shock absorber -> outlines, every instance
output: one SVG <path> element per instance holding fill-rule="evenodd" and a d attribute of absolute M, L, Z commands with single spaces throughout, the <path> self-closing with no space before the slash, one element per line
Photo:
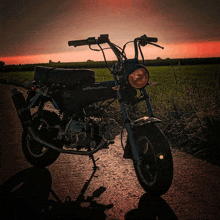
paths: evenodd
<path fill-rule="evenodd" d="M 26 106 L 25 98 L 24 97 L 23 93 L 15 88 L 11 91 L 12 95 L 12 99 L 14 104 L 19 118 L 21 122 L 23 128 L 26 128 L 31 122 L 31 115 L 30 111 Z"/>

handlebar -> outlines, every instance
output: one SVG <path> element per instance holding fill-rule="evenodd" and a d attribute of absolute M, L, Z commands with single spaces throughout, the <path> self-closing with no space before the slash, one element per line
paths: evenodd
<path fill-rule="evenodd" d="M 139 41 L 140 45 L 143 46 L 147 45 L 149 43 L 155 43 L 159 40 L 157 38 L 153 37 L 148 37 L 145 35 L 144 35 L 140 37 L 135 39 L 136 42 Z"/>
<path fill-rule="evenodd" d="M 68 41 L 68 45 L 71 46 L 76 46 L 74 47 L 78 46 L 87 45 L 88 44 L 88 40 L 78 40 L 74 41 Z"/>
<path fill-rule="evenodd" d="M 104 34 L 106 35 L 99 35 L 101 36 L 97 38 L 99 39 L 95 39 L 95 37 L 91 37 L 87 39 L 83 40 L 69 41 L 68 40 L 68 45 L 71 46 L 75 46 L 75 47 L 79 46 L 88 45 L 99 44 L 108 43 L 109 41 L 108 34 Z"/>
<path fill-rule="evenodd" d="M 68 45 L 71 46 L 76 46 L 74 47 L 86 45 L 101 44 L 110 42 L 108 36 L 108 34 L 104 34 L 106 35 L 99 35 L 101 36 L 97 38 L 99 39 L 95 39 L 95 37 L 89 37 L 88 39 L 82 40 L 68 41 Z M 154 37 L 148 37 L 145 35 L 141 36 L 140 38 L 136 38 L 135 40 L 140 42 L 141 45 L 144 46 L 148 43 L 154 42 L 155 44 L 158 40 L 158 39 Z"/>
<path fill-rule="evenodd" d="M 151 37 L 147 37 L 147 41 L 150 42 L 154 42 L 154 43 L 158 42 L 158 38 Z"/>
<path fill-rule="evenodd" d="M 159 47 L 159 48 L 164 49 L 164 48 L 156 44 L 155 43 L 159 40 L 155 37 L 147 37 L 146 35 L 136 38 L 132 41 L 127 42 L 122 49 L 118 46 L 110 42 L 108 34 L 103 34 L 105 35 L 100 35 L 97 40 L 95 37 L 89 37 L 88 39 L 80 40 L 68 41 L 68 45 L 71 46 L 78 47 L 76 46 L 91 45 L 95 45 L 93 44 L 99 45 L 101 51 L 102 51 L 106 64 L 110 71 L 110 69 L 107 64 L 106 58 L 102 48 L 101 48 L 100 44 L 107 43 L 109 43 L 108 44 L 116 56 L 118 60 L 118 66 L 121 66 L 123 59 L 127 59 L 126 56 L 126 54 L 124 52 L 126 45 L 131 42 L 134 42 L 135 53 L 135 57 L 134 58 L 138 60 L 138 46 L 144 63 L 144 59 L 140 46 L 145 46 L 148 44 Z M 107 49 L 109 48 L 104 48 Z M 100 50 L 95 50 L 98 51 Z"/>

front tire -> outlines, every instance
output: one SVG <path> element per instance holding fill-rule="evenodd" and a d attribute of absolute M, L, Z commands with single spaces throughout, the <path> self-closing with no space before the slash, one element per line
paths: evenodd
<path fill-rule="evenodd" d="M 22 137 L 22 147 L 23 153 L 28 162 L 32 165 L 38 167 L 45 167 L 51 165 L 59 156 L 60 154 L 61 153 L 40 143 L 34 140 L 30 133 L 29 133 L 27 129 L 26 128 L 23 132 Z M 35 117 L 34 116 L 33 124 L 32 128 L 33 127 L 35 131 L 39 134 L 42 139 L 46 141 L 51 143 L 55 142 L 55 139 L 57 135 L 57 133 L 56 129 L 50 129 L 51 126 L 54 126 L 59 124 L 60 120 L 58 115 L 54 112 L 43 110 L 40 114 Z"/>
<path fill-rule="evenodd" d="M 139 155 L 142 159 L 141 165 L 138 165 L 134 159 L 133 162 L 136 174 L 140 184 L 145 191 L 151 194 L 156 196 L 160 196 L 166 193 L 170 187 L 172 182 L 173 176 L 173 161 L 171 152 L 169 144 L 166 138 L 159 128 L 154 124 L 149 123 L 135 128 L 135 132 L 134 134 L 137 147 L 139 151 Z"/>

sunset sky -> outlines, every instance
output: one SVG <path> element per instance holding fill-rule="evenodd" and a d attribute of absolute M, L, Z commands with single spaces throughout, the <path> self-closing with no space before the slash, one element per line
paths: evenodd
<path fill-rule="evenodd" d="M 90 51 L 87 46 L 77 48 L 68 46 L 68 40 L 74 40 L 85 39 L 89 37 L 97 37 L 101 34 L 108 34 L 111 41 L 122 47 L 124 43 L 144 34 L 150 37 L 158 37 L 158 43 L 166 48 L 163 50 L 150 46 L 146 46 L 143 51 L 146 59 L 154 59 L 158 57 L 165 58 L 220 57 L 220 0 L 125 0 L 36 0 L 32 1 L 28 0 L 5 0 L 0 2 L 0 60 L 8 64 L 45 63 L 51 61 L 71 62 L 93 60 L 103 60 L 101 53 Z M 107 57 L 110 61 L 115 59 L 112 53 L 108 52 Z M 133 49 L 128 47 L 127 54 L 132 58 Z"/>

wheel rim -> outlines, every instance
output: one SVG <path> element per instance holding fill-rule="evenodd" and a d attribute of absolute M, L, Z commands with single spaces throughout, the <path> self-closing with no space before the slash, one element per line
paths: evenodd
<path fill-rule="evenodd" d="M 27 134 L 26 141 L 28 150 L 32 156 L 37 157 L 41 157 L 47 152 L 48 148 L 44 145 L 39 143 L 34 140 L 30 134 Z M 49 128 L 49 127 L 48 123 L 45 120 L 41 119 L 38 121 L 40 122 L 37 127 L 38 132 L 42 131 L 41 130 L 41 129 L 45 129 Z"/>
<path fill-rule="evenodd" d="M 138 172 L 141 178 L 144 183 L 150 186 L 154 185 L 155 182 L 157 177 L 157 165 L 155 153 L 153 148 L 149 141 L 148 142 L 147 138 L 144 138 L 140 140 L 138 145 L 139 147 L 139 153 L 142 159 L 141 165 L 136 165 Z"/>

